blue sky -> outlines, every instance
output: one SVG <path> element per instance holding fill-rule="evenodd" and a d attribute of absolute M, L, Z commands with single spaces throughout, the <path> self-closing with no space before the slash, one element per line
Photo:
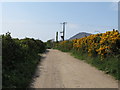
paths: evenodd
<path fill-rule="evenodd" d="M 66 21 L 67 23 L 66 28 L 66 32 L 65 39 L 67 39 L 76 34 L 80 32 L 96 33 L 98 33 L 94 31 L 104 32 L 110 30 L 114 29 L 113 28 L 117 29 L 118 27 L 118 16 L 117 3 L 109 2 L 15 2 L 7 3 L 9 2 L 5 3 L 2 3 L 2 33 L 7 33 L 5 32 L 10 31 L 12 36 L 16 38 L 32 37 L 38 39 L 38 38 L 44 41 L 46 41 L 49 39 L 55 38 L 55 34 L 57 30 L 58 32 L 62 31 L 62 25 L 59 23 Z M 59 36 L 61 35 L 59 32 Z M 1 7 L 1 3 L 0 5 Z M 1 17 L 1 13 L 0 15 Z"/>

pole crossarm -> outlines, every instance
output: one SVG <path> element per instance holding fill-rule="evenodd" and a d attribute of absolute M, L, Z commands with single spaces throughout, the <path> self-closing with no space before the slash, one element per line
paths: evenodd
<path fill-rule="evenodd" d="M 64 23 L 59 23 L 63 25 L 63 32 L 59 32 L 62 33 L 63 33 L 63 34 L 62 38 L 64 42 L 65 38 L 65 25 L 68 23 L 66 22 L 62 22 Z"/>

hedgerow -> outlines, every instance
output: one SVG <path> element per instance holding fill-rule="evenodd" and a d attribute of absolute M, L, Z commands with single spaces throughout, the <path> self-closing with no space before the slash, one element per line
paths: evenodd
<path fill-rule="evenodd" d="M 116 77 L 116 79 L 119 79 L 120 81 L 120 73 L 119 75 L 120 69 L 120 64 L 119 66 L 120 60 L 120 33 L 116 30 L 112 30 L 114 31 L 108 31 L 105 33 L 95 34 L 85 37 L 79 39 L 75 39 L 70 41 L 69 40 L 60 42 L 59 43 L 55 43 L 54 47 L 62 51 L 69 51 L 69 52 L 71 51 L 73 55 L 80 59 L 84 59 L 89 63 L 90 63 L 95 66 L 99 69 L 100 69 Z"/>
<path fill-rule="evenodd" d="M 35 70 L 37 65 L 40 60 L 40 55 L 39 57 L 38 53 L 43 53 L 45 50 L 45 44 L 40 40 L 36 40 L 32 38 L 19 39 L 15 39 L 11 37 L 10 33 L 6 33 L 5 35 L 2 35 L 2 87 L 5 88 L 24 88 L 28 87 L 28 86 L 30 83 Z"/>

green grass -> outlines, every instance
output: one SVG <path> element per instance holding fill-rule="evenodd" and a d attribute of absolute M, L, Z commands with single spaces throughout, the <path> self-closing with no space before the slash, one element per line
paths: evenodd
<path fill-rule="evenodd" d="M 120 64 L 119 66 L 120 62 L 119 58 L 113 57 L 106 57 L 105 59 L 101 60 L 99 56 L 93 57 L 88 56 L 86 53 L 82 54 L 84 53 L 73 51 L 71 51 L 71 55 L 80 60 L 83 60 L 87 63 L 97 68 L 98 69 L 103 71 L 107 74 L 108 74 L 112 75 L 115 79 L 120 80 L 120 73 L 119 75 L 120 71 Z"/>
<path fill-rule="evenodd" d="M 102 60 L 101 60 L 100 56 L 97 56 L 97 55 L 93 57 L 94 56 L 89 56 L 87 55 L 89 54 L 80 52 L 73 50 L 69 50 L 60 48 L 57 50 L 60 50 L 64 52 L 70 52 L 72 56 L 80 60 L 82 60 L 91 65 L 95 67 L 99 70 L 101 70 L 105 72 L 107 74 L 108 74 L 112 75 L 115 79 L 120 80 L 120 59 L 119 61 L 120 56 L 118 57 L 112 57 L 114 56 L 107 57 Z"/>

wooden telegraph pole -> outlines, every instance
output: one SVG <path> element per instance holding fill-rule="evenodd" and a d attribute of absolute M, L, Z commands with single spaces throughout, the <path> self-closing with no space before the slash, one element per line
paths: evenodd
<path fill-rule="evenodd" d="M 64 42 L 65 38 L 65 26 L 67 23 L 68 22 L 65 22 L 61 23 L 63 26 L 63 32 L 62 30 L 63 36 L 60 37 L 63 39 Z"/>
<path fill-rule="evenodd" d="M 56 42 L 58 42 L 58 32 L 56 32 Z"/>

